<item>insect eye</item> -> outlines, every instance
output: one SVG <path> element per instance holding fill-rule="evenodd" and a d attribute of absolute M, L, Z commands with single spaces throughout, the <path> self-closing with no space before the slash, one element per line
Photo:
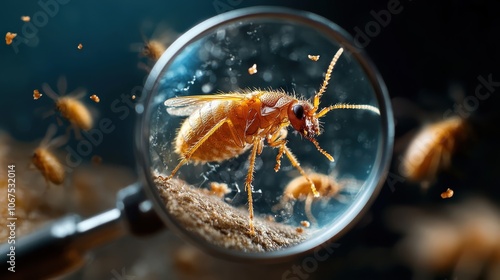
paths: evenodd
<path fill-rule="evenodd" d="M 298 119 L 302 119 L 304 115 L 304 109 L 302 105 L 294 105 L 292 109 L 296 118 Z"/>

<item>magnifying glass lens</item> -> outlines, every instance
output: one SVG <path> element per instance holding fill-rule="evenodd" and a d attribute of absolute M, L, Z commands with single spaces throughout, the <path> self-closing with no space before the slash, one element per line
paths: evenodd
<path fill-rule="evenodd" d="M 157 194 L 157 203 L 164 205 L 163 217 L 170 228 L 180 232 L 195 242 L 232 255 L 262 256 L 261 252 L 278 257 L 312 248 L 342 233 L 362 211 L 376 194 L 390 155 L 392 125 L 385 88 L 380 78 L 360 51 L 351 45 L 348 36 L 334 24 L 316 15 L 272 8 L 254 8 L 230 12 L 202 23 L 178 39 L 164 54 L 151 72 L 147 85 L 151 89 L 145 104 L 145 134 L 147 165 L 151 183 Z"/>

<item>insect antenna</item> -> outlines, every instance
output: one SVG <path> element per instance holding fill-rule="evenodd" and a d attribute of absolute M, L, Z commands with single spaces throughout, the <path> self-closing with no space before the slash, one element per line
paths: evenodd
<path fill-rule="evenodd" d="M 331 74 L 333 70 L 335 65 L 343 52 L 343 48 L 340 48 L 334 56 L 329 66 L 325 75 L 325 77 L 320 89 L 316 94 L 314 97 L 313 106 L 314 104 L 313 112 L 315 112 L 318 108 L 320 101 L 321 98 L 323 94 L 326 90 L 328 85 L 328 83 L 331 77 Z"/>
<path fill-rule="evenodd" d="M 314 115 L 318 118 L 322 118 L 325 114 L 332 110 L 339 109 L 351 109 L 368 110 L 380 115 L 380 112 L 378 108 L 371 105 L 359 104 L 351 104 L 340 103 L 333 105 L 324 108 L 318 113 Z"/>

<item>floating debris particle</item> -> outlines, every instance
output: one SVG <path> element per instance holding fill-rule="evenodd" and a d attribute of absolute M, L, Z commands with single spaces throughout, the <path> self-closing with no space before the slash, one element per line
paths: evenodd
<path fill-rule="evenodd" d="M 308 55 L 308 58 L 313 61 L 318 61 L 320 57 L 320 55 Z"/>
<path fill-rule="evenodd" d="M 310 222 L 308 221 L 302 221 L 300 222 L 301 226 L 302 226 L 306 228 L 309 228 L 310 226 Z"/>
<path fill-rule="evenodd" d="M 17 36 L 17 33 L 15 33 L 7 32 L 5 38 L 7 46 L 8 45 L 10 45 L 15 37 Z"/>
<path fill-rule="evenodd" d="M 38 89 L 35 89 L 33 92 L 33 98 L 34 100 L 38 100 L 43 94 L 40 93 Z"/>
<path fill-rule="evenodd" d="M 97 165 L 101 164 L 102 162 L 102 157 L 98 156 L 99 155 L 96 155 L 92 156 L 91 160 L 92 164 Z"/>
<path fill-rule="evenodd" d="M 100 98 L 96 95 L 94 95 L 96 94 L 92 95 L 91 94 L 90 99 L 96 103 L 99 103 L 100 102 Z"/>
<path fill-rule="evenodd" d="M 252 75 L 257 73 L 257 65 L 255 64 L 253 64 L 252 67 L 249 68 L 248 71 L 249 74 Z"/>
<path fill-rule="evenodd" d="M 445 192 L 441 193 L 441 198 L 445 199 L 450 198 L 454 195 L 454 191 L 452 189 L 448 188 L 447 189 Z"/>

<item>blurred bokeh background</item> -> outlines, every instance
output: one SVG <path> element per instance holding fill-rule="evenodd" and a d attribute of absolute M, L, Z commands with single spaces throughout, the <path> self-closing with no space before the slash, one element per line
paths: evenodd
<path fill-rule="evenodd" d="M 67 203 L 45 202 L 56 211 L 38 216 L 39 221 L 45 221 L 66 211 L 75 211 L 87 216 L 112 206 L 116 190 L 135 179 L 135 162 L 133 156 L 133 135 L 135 118 L 130 105 L 132 95 L 139 95 L 147 72 L 137 64 L 149 61 L 139 56 L 138 47 L 164 25 L 179 35 L 207 18 L 228 10 L 259 5 L 282 6 L 314 12 L 331 20 L 353 35 L 375 63 L 386 83 L 394 106 L 396 126 L 395 154 L 388 179 L 375 203 L 355 228 L 335 243 L 326 260 L 305 256 L 286 264 L 258 267 L 215 259 L 180 241 L 173 234 L 165 232 L 147 239 L 127 237 L 92 252 L 86 265 L 80 270 L 61 279 L 233 279 L 237 275 L 243 279 L 437 279 L 500 279 L 500 192 L 498 176 L 500 150 L 497 145 L 496 132 L 500 118 L 499 110 L 500 76 L 499 3 L 495 1 L 413 1 L 409 0 L 359 1 L 260 1 L 254 0 L 174 1 L 96 1 L 58 0 L 24 1 L 5 0 L 0 11 L 0 32 L 16 32 L 18 36 L 11 45 L 0 44 L 0 129 L 2 133 L 2 163 L 16 163 L 18 177 L 30 178 L 37 175 L 35 171 L 26 169 L 32 151 L 56 117 L 43 115 L 55 107 L 48 95 L 33 101 L 33 91 L 46 82 L 55 89 L 59 76 L 67 77 L 68 93 L 81 86 L 101 98 L 100 104 L 85 98 L 84 102 L 95 111 L 99 119 L 109 118 L 115 128 L 82 159 L 84 164 L 72 179 L 73 189 L 64 189 L 74 202 L 69 210 Z M 461 117 L 469 129 L 449 134 L 444 138 L 458 139 L 449 168 L 439 172 L 427 186 L 407 179 L 400 168 L 406 148 L 417 130 L 427 123 L 441 121 L 452 114 Z M 448 188 L 454 189 L 454 196 L 446 200 L 439 195 Z M 94 154 L 103 159 L 98 167 L 90 162 Z M 45 187 L 26 183 L 24 187 L 41 190 Z M 32 16 L 30 24 L 19 19 L 22 15 Z M 54 199 L 62 195 L 51 189 Z M 76 49 L 80 42 L 83 50 Z"/>

